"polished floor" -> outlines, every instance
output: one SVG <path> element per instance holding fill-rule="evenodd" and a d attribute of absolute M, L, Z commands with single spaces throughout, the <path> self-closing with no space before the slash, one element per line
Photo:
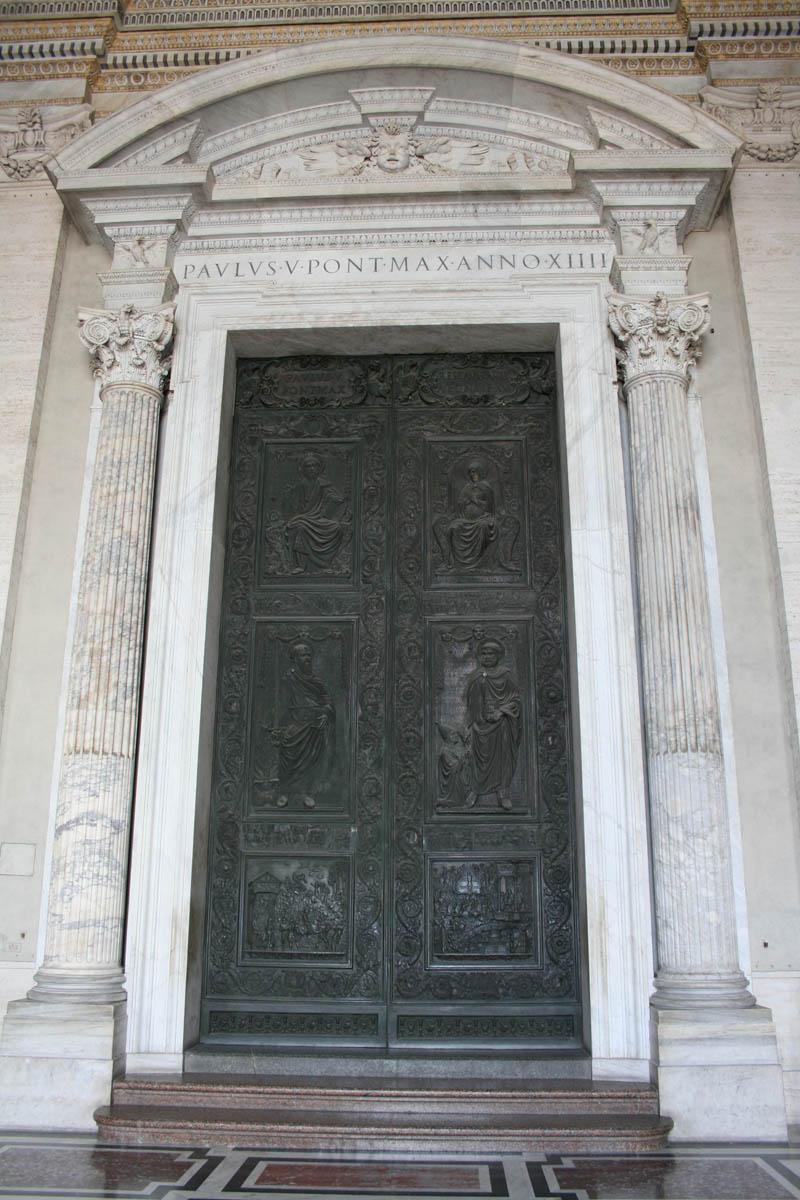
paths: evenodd
<path fill-rule="evenodd" d="M 634 1156 L 536 1153 L 486 1155 L 310 1153 L 244 1146 L 233 1149 L 164 1147 L 104 1146 L 88 1135 L 0 1134 L 0 1198 L 157 1198 L 161 1200 L 233 1200 L 264 1196 L 277 1200 L 334 1197 L 370 1200 L 501 1197 L 511 1200 L 711 1200 L 800 1200 L 800 1145 L 675 1146 L 668 1151 Z"/>

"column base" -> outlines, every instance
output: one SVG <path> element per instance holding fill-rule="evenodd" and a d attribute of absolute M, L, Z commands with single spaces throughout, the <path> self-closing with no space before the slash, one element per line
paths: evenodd
<path fill-rule="evenodd" d="M 788 1134 L 781 1068 L 779 1064 L 775 1029 L 770 1010 L 757 1006 L 745 1008 L 690 1009 L 651 1009 L 658 1066 L 658 1081 L 661 1112 L 673 1119 L 672 1141 L 787 1141 Z"/>
<path fill-rule="evenodd" d="M 661 1010 L 671 1009 L 682 1010 L 718 1008 L 745 1008 L 755 1006 L 756 1000 L 748 988 L 748 981 L 741 971 L 726 973 L 684 974 L 659 971 L 655 978 L 655 992 L 651 997 L 651 1006 Z"/>
<path fill-rule="evenodd" d="M 9 1129 L 47 1129 L 96 1131 L 93 1115 L 96 1108 L 110 1102 L 112 1080 L 125 1069 L 126 1005 L 52 1001 L 44 1004 L 28 998 L 9 1003 L 0 1041 L 0 1126 Z"/>
<path fill-rule="evenodd" d="M 127 998 L 124 987 L 125 977 L 118 966 L 105 968 L 99 967 L 82 968 L 71 965 L 63 968 L 40 966 L 34 977 L 34 985 L 28 992 L 28 999 L 50 1003 L 114 1004 L 124 1002 Z"/>

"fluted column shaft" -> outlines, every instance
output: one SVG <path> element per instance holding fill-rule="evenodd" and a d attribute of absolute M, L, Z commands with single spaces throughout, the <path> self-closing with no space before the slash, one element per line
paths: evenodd
<path fill-rule="evenodd" d="M 708 326 L 708 296 L 645 300 L 613 295 L 609 300 L 611 325 L 617 338 L 629 416 L 631 477 L 639 603 L 640 637 L 650 805 L 658 962 L 654 1005 L 664 1008 L 703 1006 L 746 1006 L 754 1003 L 738 963 L 731 853 L 717 687 L 697 485 L 688 418 L 688 379 L 697 356 L 699 339 Z"/>
<path fill-rule="evenodd" d="M 106 1002 L 125 998 L 121 960 L 147 578 L 159 422 L 174 306 L 139 312 L 129 305 L 118 313 L 94 312 L 80 314 L 80 338 L 92 354 L 94 371 L 101 381 L 102 410 L 90 495 L 69 674 L 65 729 L 55 825 L 45 955 L 30 996 L 37 999 L 80 999 Z"/>

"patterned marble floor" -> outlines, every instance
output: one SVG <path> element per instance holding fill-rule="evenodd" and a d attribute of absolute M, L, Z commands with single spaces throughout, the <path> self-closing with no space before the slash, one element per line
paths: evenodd
<path fill-rule="evenodd" d="M 0 1135 L 0 1198 L 120 1198 L 152 1197 L 161 1200 L 243 1200 L 247 1197 L 270 1197 L 274 1200 L 313 1200 L 316 1196 L 376 1200 L 503 1197 L 509 1200 L 725 1200 L 800 1200 L 800 1146 L 685 1146 L 647 1155 L 523 1154 L 489 1156 L 368 1154 L 288 1152 L 254 1147 L 186 1149 L 101 1146 L 90 1135 Z"/>

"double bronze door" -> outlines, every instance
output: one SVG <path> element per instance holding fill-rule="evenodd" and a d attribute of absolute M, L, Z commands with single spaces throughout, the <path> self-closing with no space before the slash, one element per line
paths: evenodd
<path fill-rule="evenodd" d="M 573 1049 L 582 1042 L 573 801 L 570 770 L 563 547 L 553 359 L 542 354 L 278 359 L 240 362 L 234 425 L 212 795 L 202 1037 L 207 1041 L 289 1047 L 346 1047 L 418 1051 Z"/>

